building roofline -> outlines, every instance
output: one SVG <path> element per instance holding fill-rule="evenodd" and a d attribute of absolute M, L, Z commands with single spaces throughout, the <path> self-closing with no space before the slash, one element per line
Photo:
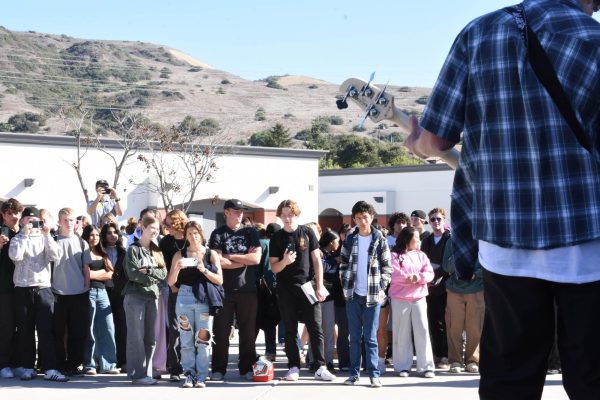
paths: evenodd
<path fill-rule="evenodd" d="M 245 146 L 234 145 L 230 146 L 219 146 L 218 154 L 229 154 L 259 156 L 300 158 L 315 159 L 319 159 L 327 153 L 328 151 L 318 150 L 283 148 L 276 148 L 252 146 Z M 74 137 L 65 135 L 63 136 L 56 135 L 34 134 L 18 133 L 0 132 L 0 144 L 27 144 L 51 146 L 74 146 L 76 143 Z M 100 141 L 104 148 L 120 150 L 122 147 L 117 139 L 105 138 L 101 138 Z"/>
<path fill-rule="evenodd" d="M 428 164 L 404 166 L 378 167 L 364 168 L 355 168 L 337 169 L 319 170 L 319 176 L 345 176 L 356 175 L 401 173 L 418 172 L 441 171 L 453 171 L 447 164 L 442 163 L 440 164 Z"/>

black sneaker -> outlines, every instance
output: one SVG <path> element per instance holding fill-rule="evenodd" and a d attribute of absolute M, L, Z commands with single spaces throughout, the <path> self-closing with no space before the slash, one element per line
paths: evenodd
<path fill-rule="evenodd" d="M 180 382 L 181 380 L 181 376 L 178 374 L 170 374 L 169 382 Z"/>
<path fill-rule="evenodd" d="M 349 377 L 344 381 L 344 385 L 352 386 L 356 384 L 355 383 L 359 381 L 359 377 L 357 376 L 353 376 L 353 375 Z"/>

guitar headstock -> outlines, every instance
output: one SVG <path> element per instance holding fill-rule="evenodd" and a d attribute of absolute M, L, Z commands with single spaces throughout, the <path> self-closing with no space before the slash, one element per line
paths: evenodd
<path fill-rule="evenodd" d="M 376 86 L 358 78 L 349 78 L 341 84 L 339 90 L 343 100 L 338 100 L 338 107 L 342 104 L 344 100 L 349 99 L 361 107 L 362 109 L 373 122 L 378 122 L 393 118 L 394 114 L 394 99 L 392 95 L 384 89 L 381 89 Z"/>

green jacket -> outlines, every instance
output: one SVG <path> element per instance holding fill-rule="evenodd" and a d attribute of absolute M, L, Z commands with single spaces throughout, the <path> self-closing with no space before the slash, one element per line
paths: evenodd
<path fill-rule="evenodd" d="M 136 243 L 128 247 L 123 266 L 126 275 L 129 280 L 123 290 L 123 295 L 131 294 L 147 298 L 157 299 L 159 296 L 159 283 L 165 279 L 167 275 L 167 270 L 162 259 L 162 255 L 158 253 L 158 259 L 156 252 L 160 252 L 159 248 L 153 249 L 154 253 L 141 246 Z M 148 273 L 140 272 L 142 268 L 148 268 Z M 158 266 L 162 263 L 162 267 Z"/>
<path fill-rule="evenodd" d="M 446 244 L 443 257 L 442 268 L 451 275 L 450 276 L 445 283 L 447 291 L 449 291 L 460 294 L 472 294 L 483 290 L 482 268 L 478 261 L 474 268 L 474 272 L 471 280 L 469 281 L 459 280 L 456 273 L 452 246 L 452 239 L 450 238 Z"/>

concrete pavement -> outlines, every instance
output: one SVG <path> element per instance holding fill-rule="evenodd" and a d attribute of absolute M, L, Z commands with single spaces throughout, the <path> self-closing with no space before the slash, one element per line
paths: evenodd
<path fill-rule="evenodd" d="M 50 382 L 44 381 L 42 375 L 31 381 L 21 381 L 17 379 L 0 379 L 0 400 L 30 400 L 34 399 L 53 400 L 107 399 L 114 400 L 143 398 L 145 400 L 165 400 L 201 398 L 224 400 L 261 400 L 314 399 L 341 400 L 362 399 L 368 397 L 369 400 L 390 400 L 400 398 L 418 400 L 476 400 L 479 376 L 467 373 L 453 374 L 437 370 L 435 378 L 429 379 L 413 376 L 405 378 L 394 376 L 390 367 L 381 379 L 384 387 L 376 389 L 370 388 L 368 377 L 362 377 L 356 386 L 350 387 L 342 385 L 349 373 L 338 373 L 337 381 L 331 382 L 316 381 L 311 373 L 302 368 L 299 382 L 288 382 L 281 380 L 287 370 L 287 364 L 282 347 L 278 345 L 278 358 L 276 364 L 276 380 L 266 383 L 257 383 L 240 378 L 236 370 L 237 350 L 237 343 L 232 343 L 228 372 L 224 382 L 208 382 L 206 388 L 181 389 L 180 384 L 168 382 L 167 375 L 156 386 L 133 386 L 125 375 L 99 375 L 73 379 L 66 383 Z M 561 375 L 548 376 L 542 400 L 567 400 L 568 398 L 562 387 Z M 257 342 L 257 349 L 260 353 L 264 348 L 261 342 Z"/>

